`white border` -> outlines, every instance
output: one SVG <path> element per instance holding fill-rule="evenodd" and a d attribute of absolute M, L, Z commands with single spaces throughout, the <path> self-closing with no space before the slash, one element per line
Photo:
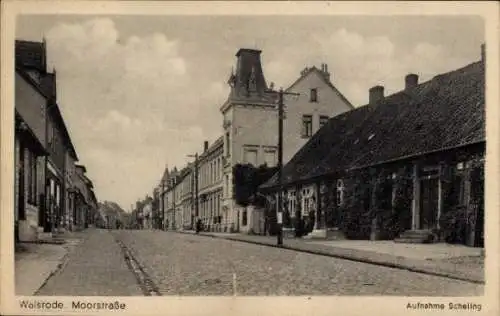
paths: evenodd
<path fill-rule="evenodd" d="M 1 164 L 1 242 L 1 314 L 29 314 L 17 308 L 20 297 L 15 297 L 13 291 L 14 280 L 13 273 L 13 190 L 13 106 L 14 102 L 13 69 L 13 54 L 15 27 L 15 19 L 18 14 L 38 14 L 177 15 L 318 15 L 478 15 L 484 17 L 487 48 L 487 114 L 486 213 L 486 267 L 487 283 L 484 297 L 453 298 L 384 297 L 201 297 L 125 297 L 121 298 L 105 297 L 106 301 L 119 300 L 128 306 L 122 313 L 133 315 L 158 314 L 165 315 L 338 315 L 346 314 L 353 315 L 389 315 L 406 313 L 406 303 L 411 302 L 471 302 L 484 304 L 482 312 L 473 314 L 495 315 L 499 312 L 498 301 L 499 267 L 498 263 L 499 215 L 498 217 L 500 191 L 498 185 L 498 111 L 499 103 L 498 86 L 499 82 L 498 73 L 498 5 L 493 2 L 299 2 L 171 2 L 156 1 L 152 2 L 115 1 L 111 2 L 93 1 L 14 1 L 2 1 L 1 72 Z M 71 306 L 72 297 L 50 297 Z M 55 314 L 71 315 L 77 313 L 69 309 Z M 429 311 L 409 311 L 413 314 L 433 314 Z M 97 301 L 99 297 L 90 297 L 90 301 Z M 453 313 L 445 310 L 440 315 Z M 85 312 L 90 315 L 104 313 Z M 459 312 L 466 315 L 470 312 Z"/>

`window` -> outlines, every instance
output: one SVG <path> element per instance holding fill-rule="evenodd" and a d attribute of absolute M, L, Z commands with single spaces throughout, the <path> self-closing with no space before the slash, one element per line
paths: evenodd
<path fill-rule="evenodd" d="M 226 132 L 226 156 L 229 157 L 231 155 L 230 150 L 231 149 L 230 144 L 230 133 L 228 132 Z"/>
<path fill-rule="evenodd" d="M 296 200 L 296 195 L 295 191 L 291 191 L 290 193 L 289 191 L 289 197 L 288 201 L 289 205 L 289 211 L 294 217 L 295 212 Z"/>
<path fill-rule="evenodd" d="M 310 115 L 303 115 L 302 122 L 302 137 L 311 137 L 312 135 L 312 116 Z"/>
<path fill-rule="evenodd" d="M 303 209 L 301 213 L 301 216 L 306 215 L 308 215 L 310 210 L 310 203 L 309 203 L 310 201 L 308 197 L 304 197 L 303 200 L 304 205 Z"/>
<path fill-rule="evenodd" d="M 319 119 L 319 124 L 320 128 L 326 124 L 328 122 L 329 118 L 328 116 L 320 116 Z"/>
<path fill-rule="evenodd" d="M 310 102 L 318 102 L 318 93 L 316 88 L 312 88 L 314 89 L 310 89 Z"/>
<path fill-rule="evenodd" d="M 210 184 L 213 183 L 214 179 L 214 175 L 213 177 L 214 171 L 213 164 L 214 163 L 210 162 L 210 167 L 209 171 L 210 169 L 209 182 Z"/>
<path fill-rule="evenodd" d="M 219 157 L 216 161 L 216 179 L 219 180 L 220 178 L 220 159 Z"/>
<path fill-rule="evenodd" d="M 343 206 L 344 195 L 344 191 L 345 189 L 343 181 L 340 178 L 338 181 L 337 179 L 336 190 L 336 194 L 337 205 L 341 206 L 342 204 Z"/>
<path fill-rule="evenodd" d="M 257 149 L 244 149 L 244 162 L 247 163 L 251 164 L 254 166 L 258 165 L 257 164 Z"/>
<path fill-rule="evenodd" d="M 269 167 L 274 167 L 276 164 L 276 155 L 274 150 L 266 150 L 265 153 L 265 157 L 264 157 L 266 165 Z"/>
<path fill-rule="evenodd" d="M 224 185 L 225 192 L 225 196 L 228 197 L 229 193 L 229 175 L 225 175 L 225 187 Z"/>
<path fill-rule="evenodd" d="M 37 185 L 37 159 L 35 155 L 31 152 L 29 151 L 27 152 L 28 156 L 27 177 L 27 186 L 28 190 L 27 195 L 28 203 L 33 204 L 31 205 L 36 205 L 36 201 L 37 191 L 36 189 Z"/>
<path fill-rule="evenodd" d="M 52 123 L 49 120 L 47 123 L 48 127 L 47 128 L 48 135 L 47 133 L 47 142 L 51 148 L 52 146 L 52 145 L 54 137 L 54 132 Z"/>

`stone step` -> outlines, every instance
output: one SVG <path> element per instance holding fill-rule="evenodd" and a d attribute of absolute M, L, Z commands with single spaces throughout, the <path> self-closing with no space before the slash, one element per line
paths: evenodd
<path fill-rule="evenodd" d="M 433 234 L 431 233 L 433 232 L 426 230 L 425 231 L 419 230 L 408 230 L 410 231 L 406 231 L 400 234 L 400 237 L 405 238 L 425 238 Z"/>
<path fill-rule="evenodd" d="M 411 238 L 397 238 L 393 240 L 395 241 L 393 242 L 400 243 L 408 243 L 421 244 L 428 243 L 428 239 L 427 238 L 423 239 Z"/>
<path fill-rule="evenodd" d="M 345 240 L 346 238 L 344 233 L 340 230 L 328 230 L 327 233 L 327 239 L 330 240 Z"/>

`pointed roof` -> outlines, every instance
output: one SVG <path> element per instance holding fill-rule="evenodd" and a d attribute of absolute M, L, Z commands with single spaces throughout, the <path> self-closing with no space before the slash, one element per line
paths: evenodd
<path fill-rule="evenodd" d="M 375 105 L 369 104 L 331 118 L 296 154 L 283 169 L 283 185 L 304 181 L 308 181 L 325 175 L 373 166 L 426 154 L 485 142 L 485 93 L 484 62 L 475 62 L 457 70 L 442 74 L 411 89 L 398 92 L 385 98 Z M 276 175 L 260 188 L 269 188 L 278 185 Z"/>
<path fill-rule="evenodd" d="M 231 87 L 230 96 L 229 94 L 228 102 L 255 102 L 269 104 L 275 104 L 275 98 L 274 94 L 270 93 L 264 76 L 261 61 L 261 51 L 256 49 L 240 48 L 236 54 L 237 59 L 236 72 L 231 74 L 228 82 Z"/>
<path fill-rule="evenodd" d="M 343 100 L 345 104 L 349 105 L 350 107 L 354 109 L 354 107 L 351 103 L 333 84 L 330 79 L 330 73 L 326 73 L 315 66 L 311 66 L 313 67 L 308 67 L 304 69 L 301 73 L 300 77 L 287 88 L 286 91 L 290 91 L 293 87 L 313 73 L 317 73 L 323 82 L 327 85 Z"/>
<path fill-rule="evenodd" d="M 168 180 L 169 174 L 168 164 L 166 164 L 165 167 L 163 174 L 161 178 L 161 181 L 162 183 Z"/>

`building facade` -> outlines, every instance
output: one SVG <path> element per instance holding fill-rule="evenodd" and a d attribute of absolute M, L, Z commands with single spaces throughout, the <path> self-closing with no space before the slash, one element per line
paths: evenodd
<path fill-rule="evenodd" d="M 219 137 L 210 147 L 205 140 L 203 153 L 198 157 L 198 188 L 199 218 L 207 230 L 214 231 L 223 231 L 223 227 L 227 227 L 227 214 L 224 217 L 222 210 L 223 188 L 223 138 Z"/>
<path fill-rule="evenodd" d="M 16 239 L 21 240 L 34 240 L 51 236 L 55 233 L 64 231 L 72 228 L 73 215 L 75 211 L 75 197 L 76 187 L 73 180 L 75 173 L 75 164 L 78 158 L 59 107 L 57 100 L 57 81 L 55 69 L 52 73 L 47 72 L 47 57 L 45 41 L 39 42 L 15 40 L 15 68 L 15 105 L 16 121 L 15 148 L 14 152 L 16 164 L 15 181 L 15 197 Z"/>
<path fill-rule="evenodd" d="M 236 54 L 237 59 L 235 72 L 231 73 L 228 83 L 230 87 L 229 96 L 220 109 L 222 115 L 221 136 L 211 144 L 205 141 L 202 153 L 198 155 L 194 167 L 185 167 L 192 172 L 175 175 L 166 168 L 160 182 L 164 208 L 171 218 L 165 218 L 170 224 L 181 219 L 184 227 L 193 227 L 194 221 L 200 219 L 206 230 L 226 232 L 249 231 L 251 227 L 248 223 L 246 210 L 235 203 L 233 195 L 233 167 L 238 164 L 251 164 L 256 167 L 263 165 L 273 167 L 277 165 L 278 153 L 278 120 L 277 93 L 272 86 L 268 86 L 263 71 L 261 61 L 261 50 L 241 49 Z M 304 69 L 298 79 L 286 90 L 300 94 L 298 98 L 286 99 L 286 119 L 284 125 L 284 158 L 285 162 L 331 117 L 352 109 L 352 105 L 334 86 L 331 82 L 327 66 L 323 64 L 320 69 L 313 67 Z M 174 209 L 182 209 L 182 216 L 174 216 Z M 197 201 L 198 209 L 192 201 Z"/>
<path fill-rule="evenodd" d="M 44 210 L 45 180 L 45 158 L 48 154 L 46 143 L 46 137 L 47 105 L 49 97 L 41 84 L 40 78 L 44 76 L 46 68 L 45 61 L 45 48 L 43 43 L 22 42 L 16 41 L 15 101 L 15 201 L 15 239 L 21 241 L 31 241 L 37 239 L 40 228 L 44 226 L 43 218 Z"/>
<path fill-rule="evenodd" d="M 194 188 L 195 182 L 193 169 L 195 164 L 189 164 L 181 171 L 180 194 L 180 207 L 181 211 L 180 220 L 181 222 L 178 226 L 179 229 L 184 230 L 192 229 L 194 222 L 194 218 L 193 213 L 195 196 L 194 198 L 195 191 Z"/>
<path fill-rule="evenodd" d="M 71 224 L 72 230 L 82 230 L 94 225 L 98 217 L 99 217 L 97 199 L 93 190 L 93 183 L 86 175 L 86 167 L 82 165 L 75 165 L 75 173 L 72 178 L 72 182 L 74 185 L 74 189 L 71 193 L 74 204 L 72 211 L 72 222 Z"/>
<path fill-rule="evenodd" d="M 393 239 L 403 242 L 422 242 L 443 241 L 458 242 L 472 246 L 482 246 L 484 242 L 484 160 L 485 153 L 484 57 L 481 61 L 473 63 L 457 70 L 435 76 L 432 80 L 419 84 L 417 75 L 411 74 L 405 77 L 405 90 L 386 97 L 380 85 L 369 90 L 369 104 L 334 117 L 298 151 L 284 168 L 283 174 L 284 196 L 284 225 L 292 228 L 300 217 L 311 223 L 311 233 L 319 237 L 340 236 L 355 239 Z M 277 192 L 277 176 L 261 187 L 274 197 Z"/>
<path fill-rule="evenodd" d="M 236 164 L 243 163 L 251 164 L 257 167 L 264 164 L 270 167 L 276 166 L 278 157 L 277 149 L 278 141 L 278 118 L 277 93 L 267 85 L 262 68 L 260 55 L 262 51 L 246 49 L 240 49 L 236 55 L 237 59 L 237 64 L 235 73 L 231 75 L 228 82 L 231 90 L 227 100 L 220 109 L 223 116 L 223 138 L 224 142 L 223 161 L 223 212 L 224 230 L 229 231 L 249 231 L 250 227 L 246 210 L 235 203 L 233 195 L 233 168 Z M 299 93 L 299 97 L 285 97 L 285 119 L 283 127 L 283 150 L 284 162 L 290 159 L 296 152 L 331 117 L 352 109 L 352 105 L 331 83 L 327 65 L 323 64 L 320 69 L 313 67 L 304 69 L 298 79 L 285 91 Z"/>

